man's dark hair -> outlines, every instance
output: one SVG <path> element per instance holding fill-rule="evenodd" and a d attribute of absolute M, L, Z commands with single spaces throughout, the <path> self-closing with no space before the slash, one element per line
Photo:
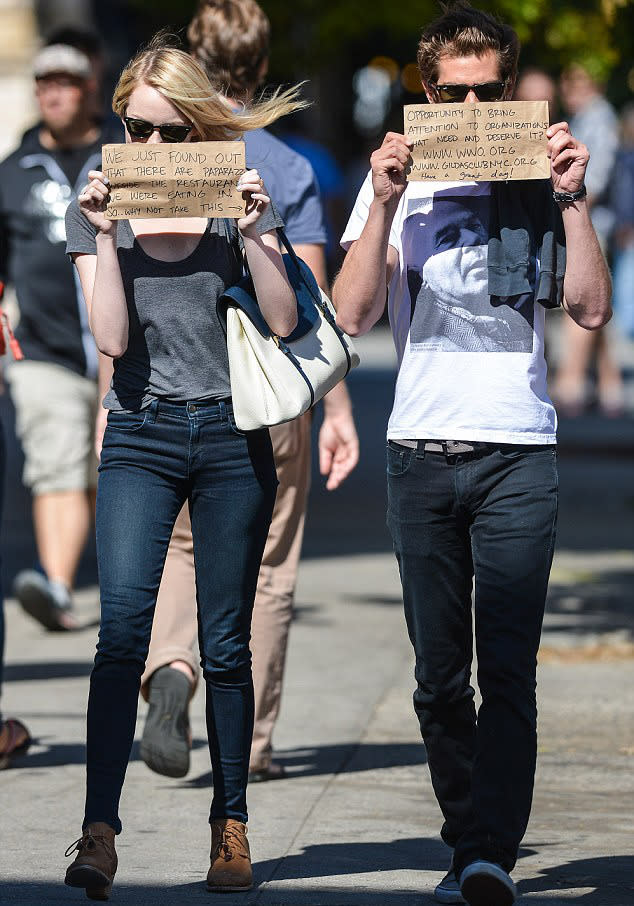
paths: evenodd
<path fill-rule="evenodd" d="M 516 80 L 520 45 L 517 33 L 509 26 L 505 25 L 490 14 L 474 8 L 465 0 L 449 4 L 442 4 L 443 14 L 424 29 L 418 48 L 417 59 L 422 80 L 426 85 L 437 80 L 439 60 L 446 57 L 480 56 L 491 50 L 498 54 L 501 77 L 506 83 L 506 95 L 510 94 Z"/>
<path fill-rule="evenodd" d="M 53 30 L 47 34 L 45 42 L 46 46 L 61 44 L 73 47 L 92 59 L 103 55 L 103 44 L 98 34 L 92 30 L 78 27 L 71 25 L 64 25 Z"/>
<path fill-rule="evenodd" d="M 255 0 L 199 0 L 198 6 L 187 32 L 191 54 L 206 70 L 211 83 L 219 89 L 240 100 L 245 100 L 256 90 L 262 75 L 262 67 L 269 55 L 270 33 L 270 24 L 267 16 Z"/>

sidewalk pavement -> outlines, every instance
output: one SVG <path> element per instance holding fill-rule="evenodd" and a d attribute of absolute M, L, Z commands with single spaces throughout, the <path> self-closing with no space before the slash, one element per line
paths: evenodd
<path fill-rule="evenodd" d="M 248 894 L 221 896 L 222 904 L 275 906 L 416 906 L 432 902 L 431 891 L 447 868 L 450 853 L 438 837 L 441 818 L 434 799 L 412 708 L 412 659 L 402 617 L 399 581 L 391 553 L 311 559 L 302 563 L 282 713 L 276 734 L 278 754 L 290 773 L 286 779 L 249 788 L 250 834 L 257 886 Z M 634 899 L 634 859 L 632 855 L 632 795 L 634 791 L 634 657 L 609 640 L 602 651 L 580 647 L 558 639 L 566 609 L 547 620 L 544 658 L 539 670 L 540 754 L 533 814 L 514 875 L 523 901 L 538 906 L 573 903 L 589 906 L 630 906 Z M 48 636 L 8 600 L 9 653 L 3 706 L 26 721 L 39 740 L 28 756 L 2 775 L 2 904 L 85 903 L 83 892 L 63 887 L 64 849 L 78 836 L 83 805 L 85 705 L 96 632 L 96 589 L 85 589 L 79 596 L 80 613 L 91 626 L 75 634 Z M 209 847 L 207 819 L 211 781 L 205 737 L 203 696 L 199 691 L 192 705 L 194 745 L 190 775 L 180 782 L 152 774 L 140 760 L 135 742 L 121 808 L 124 832 L 118 839 L 120 866 L 112 896 L 113 903 L 160 906 L 211 902 L 204 885 Z M 577 562 L 564 553 L 554 566 L 554 586 L 566 588 L 584 580 Z M 632 556 L 624 554 L 603 563 L 606 570 L 633 569 Z"/>

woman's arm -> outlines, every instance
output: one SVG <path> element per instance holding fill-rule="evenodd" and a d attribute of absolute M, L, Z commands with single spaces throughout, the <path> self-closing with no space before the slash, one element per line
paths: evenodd
<path fill-rule="evenodd" d="M 117 222 L 109 220 L 104 214 L 109 190 L 102 172 L 90 171 L 88 175 L 91 181 L 78 196 L 80 210 L 97 230 L 96 241 L 97 255 L 77 254 L 72 256 L 78 271 L 84 296 L 88 309 L 91 329 L 98 348 L 103 354 L 113 358 L 122 356 L 128 345 L 129 322 L 127 306 L 116 246 Z"/>
<path fill-rule="evenodd" d="M 295 295 L 288 281 L 276 233 L 272 230 L 259 235 L 257 228 L 257 221 L 270 202 L 256 170 L 246 171 L 239 182 L 239 187 L 243 192 L 247 202 L 245 216 L 237 220 L 237 224 L 243 239 L 245 253 L 260 308 L 264 317 L 272 331 L 279 336 L 288 336 L 297 325 L 297 305 Z"/>

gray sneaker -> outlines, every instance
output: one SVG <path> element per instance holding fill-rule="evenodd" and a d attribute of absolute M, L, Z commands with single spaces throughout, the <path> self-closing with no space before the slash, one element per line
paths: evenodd
<path fill-rule="evenodd" d="M 448 872 L 434 890 L 434 898 L 437 902 L 447 904 L 464 904 L 465 900 L 461 893 L 459 884 L 452 861 Z"/>
<path fill-rule="evenodd" d="M 60 581 L 51 581 L 41 573 L 32 569 L 19 572 L 13 582 L 13 592 L 24 610 L 33 618 L 50 631 L 70 631 L 78 628 L 78 624 L 73 612 L 71 595 L 69 589 Z"/>
<path fill-rule="evenodd" d="M 512 906 L 517 896 L 516 886 L 508 874 L 499 864 L 482 860 L 478 860 L 467 865 L 460 875 L 460 890 L 469 906 Z"/>

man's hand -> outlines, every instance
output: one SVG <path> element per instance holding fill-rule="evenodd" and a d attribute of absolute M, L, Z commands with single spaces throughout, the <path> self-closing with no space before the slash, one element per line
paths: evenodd
<path fill-rule="evenodd" d="M 589 155 L 588 148 L 572 136 L 568 123 L 562 122 L 553 125 L 547 130 L 548 144 L 548 155 L 551 160 L 551 177 L 554 191 L 575 193 L 583 186 Z"/>
<path fill-rule="evenodd" d="M 324 401 L 324 419 L 319 433 L 318 444 L 320 474 L 328 476 L 325 489 L 333 490 L 339 487 L 357 465 L 359 457 L 359 443 L 350 405 L 332 405 L 327 402 L 329 394 Z M 344 388 L 343 383 L 330 392 L 336 394 L 339 388 Z"/>
<path fill-rule="evenodd" d="M 390 132 L 386 135 L 380 148 L 371 155 L 370 160 L 375 200 L 381 204 L 397 206 L 407 184 L 406 175 L 406 170 L 411 158 L 411 152 L 412 141 L 401 134 Z"/>

